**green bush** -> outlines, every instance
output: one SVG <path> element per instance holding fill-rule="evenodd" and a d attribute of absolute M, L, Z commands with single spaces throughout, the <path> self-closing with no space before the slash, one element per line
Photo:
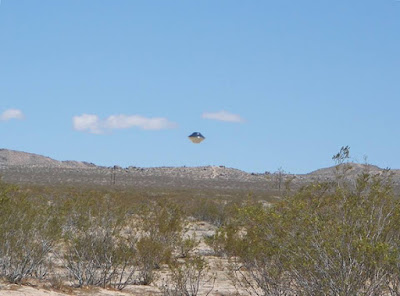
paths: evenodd
<path fill-rule="evenodd" d="M 109 195 L 101 196 L 94 195 L 67 201 L 68 213 L 63 235 L 64 245 L 63 257 L 65 266 L 78 287 L 92 285 L 106 287 L 111 286 L 121 289 L 134 281 L 133 277 L 137 267 L 137 263 L 136 238 L 134 234 L 128 232 L 124 235 L 123 231 L 127 228 L 131 230 L 134 228 L 129 223 L 130 220 L 126 209 Z"/>
<path fill-rule="evenodd" d="M 204 287 L 208 284 L 212 286 L 203 294 L 208 296 L 213 290 L 216 278 L 216 275 L 209 275 L 210 268 L 206 261 L 202 257 L 196 256 L 187 259 L 183 262 L 174 261 L 170 266 L 171 273 L 166 282 L 164 282 L 161 289 L 164 296 L 195 296 L 199 294 L 200 288 Z"/>
<path fill-rule="evenodd" d="M 345 186 L 343 182 L 334 184 L 312 184 L 293 196 L 276 203 L 273 207 L 267 208 L 255 203 L 238 208 L 235 220 L 218 231 L 213 241 L 219 252 L 223 251 L 232 258 L 232 272 L 237 282 L 251 294 L 263 295 L 381 295 L 397 286 L 399 277 L 400 221 L 400 210 L 399 201 L 393 195 L 389 183 L 383 178 L 364 173 L 358 178 L 355 189 Z"/>
<path fill-rule="evenodd" d="M 192 208 L 188 209 L 188 213 L 194 218 L 199 221 L 206 221 L 218 227 L 224 225 L 231 215 L 232 209 L 236 206 L 236 202 L 227 201 L 223 200 L 213 200 L 209 198 L 200 198 L 197 200 L 191 201 Z"/>
<path fill-rule="evenodd" d="M 185 224 L 185 217 L 181 206 L 169 200 L 163 199 L 150 204 L 142 209 L 142 213 L 140 214 L 142 221 L 142 225 L 141 226 L 147 235 L 155 240 L 160 242 L 167 246 L 173 246 L 179 241 Z"/>
<path fill-rule="evenodd" d="M 6 278 L 13 283 L 19 283 L 27 277 L 34 277 L 41 278 L 46 276 L 50 264 L 48 255 L 53 248 L 55 243 L 59 238 L 60 232 L 60 225 L 55 208 L 46 201 L 38 197 L 33 197 L 22 191 L 17 186 L 0 183 L 0 275 Z"/>
<path fill-rule="evenodd" d="M 184 258 L 189 257 L 191 251 L 192 252 L 200 243 L 200 241 L 196 239 L 196 237 L 194 233 L 193 234 L 191 237 L 181 238 L 181 239 L 178 244 L 178 249 L 179 257 Z"/>
<path fill-rule="evenodd" d="M 182 236 L 184 228 L 185 221 L 181 207 L 174 203 L 167 200 L 160 200 L 149 205 L 143 208 L 140 217 L 140 223 L 142 234 L 137 244 L 140 273 L 140 284 L 150 284 L 154 279 L 154 275 L 153 271 L 160 268 L 161 264 L 165 263 L 169 263 L 176 248 L 178 248 L 182 240 Z"/>

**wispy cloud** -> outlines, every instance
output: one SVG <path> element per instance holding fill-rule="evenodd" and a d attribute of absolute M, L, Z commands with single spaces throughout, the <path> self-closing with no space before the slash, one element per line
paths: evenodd
<path fill-rule="evenodd" d="M 169 129 L 177 127 L 177 124 L 174 123 L 165 118 L 161 117 L 148 118 L 143 116 L 137 115 L 112 115 L 104 119 L 100 119 L 97 115 L 89 114 L 82 114 L 82 115 L 73 117 L 73 126 L 75 130 L 97 134 L 101 134 L 108 130 L 125 129 L 135 127 L 146 130 L 156 130 Z"/>
<path fill-rule="evenodd" d="M 102 133 L 102 130 L 100 126 L 101 124 L 99 117 L 97 115 L 87 114 L 81 114 L 83 115 L 73 117 L 73 126 L 75 130 L 80 131 L 84 131 L 96 134 L 98 134 Z"/>
<path fill-rule="evenodd" d="M 244 120 L 240 115 L 234 114 L 231 113 L 223 110 L 224 111 L 215 112 L 211 113 L 207 112 L 202 114 L 202 118 L 206 119 L 219 120 L 217 121 L 232 122 L 240 123 L 244 122 Z"/>
<path fill-rule="evenodd" d="M 18 109 L 6 109 L 0 116 L 0 120 L 5 121 L 7 121 L 13 119 L 21 120 L 25 118 L 25 117 L 22 111 Z"/>

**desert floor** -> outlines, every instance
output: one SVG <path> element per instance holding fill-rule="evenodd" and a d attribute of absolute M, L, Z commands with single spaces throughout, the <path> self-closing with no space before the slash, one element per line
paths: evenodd
<path fill-rule="evenodd" d="M 159 288 L 165 281 L 168 272 L 167 267 L 163 267 L 157 274 L 157 281 L 150 286 L 138 285 L 129 285 L 121 291 L 109 289 L 103 289 L 95 287 L 83 288 L 73 288 L 67 282 L 61 287 L 56 288 L 49 282 L 28 280 L 26 284 L 20 285 L 10 284 L 4 281 L 0 282 L 0 296 L 25 296 L 29 295 L 36 296 L 56 296 L 77 295 L 81 296 L 88 295 L 119 296 L 117 295 L 163 295 Z M 214 287 L 209 295 L 219 296 L 238 295 L 238 292 L 231 281 L 228 276 L 228 259 L 214 256 L 214 252 L 204 241 L 205 237 L 214 234 L 215 226 L 206 222 L 191 222 L 187 229 L 187 235 L 194 235 L 200 241 L 199 245 L 193 252 L 202 256 L 206 259 L 210 267 L 210 272 L 204 279 L 215 277 L 214 286 L 211 281 L 201 283 L 199 295 L 205 295 Z M 246 295 L 242 291 L 239 295 Z"/>

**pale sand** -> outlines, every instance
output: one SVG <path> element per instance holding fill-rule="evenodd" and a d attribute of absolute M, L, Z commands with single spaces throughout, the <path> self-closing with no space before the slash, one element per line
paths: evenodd
<path fill-rule="evenodd" d="M 104 296 L 126 296 L 130 295 L 137 296 L 143 296 L 162 295 L 161 291 L 155 286 L 147 286 L 129 285 L 122 291 L 103 289 L 95 287 L 91 288 L 71 288 L 67 285 L 64 291 L 55 291 L 49 288 L 49 283 L 33 281 L 34 286 L 20 285 L 15 285 L 4 282 L 0 282 L 0 296 L 72 296 L 70 295 L 83 296 L 95 295 Z M 226 259 L 215 257 L 211 248 L 204 243 L 204 237 L 214 234 L 216 227 L 206 222 L 191 222 L 186 235 L 190 236 L 194 235 L 201 243 L 194 252 L 205 257 L 211 268 L 211 274 L 215 274 L 216 279 L 213 291 L 210 294 L 210 296 L 229 296 L 238 295 L 236 290 L 231 281 L 227 276 L 228 266 L 228 260 Z M 199 296 L 204 295 L 210 288 L 210 283 L 206 283 L 200 290 Z M 156 284 L 160 285 L 166 273 L 166 270 L 161 270 Z"/>

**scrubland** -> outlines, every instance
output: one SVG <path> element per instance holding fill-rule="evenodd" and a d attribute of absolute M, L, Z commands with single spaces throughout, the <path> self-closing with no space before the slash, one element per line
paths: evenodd
<path fill-rule="evenodd" d="M 18 186 L 1 182 L 0 188 L 0 295 L 12 295 L 21 291 L 25 294 L 33 293 L 32 288 L 56 295 L 311 295 L 400 295 L 400 206 L 398 198 L 391 189 L 390 171 L 378 176 L 364 171 L 349 185 L 346 180 L 346 165 L 338 166 L 336 181 L 327 183 L 317 182 L 310 184 L 295 192 L 286 192 L 284 196 L 255 196 L 250 193 L 237 195 L 183 190 L 148 189 L 144 191 L 120 190 L 113 188 L 97 188 L 50 186 Z"/>

